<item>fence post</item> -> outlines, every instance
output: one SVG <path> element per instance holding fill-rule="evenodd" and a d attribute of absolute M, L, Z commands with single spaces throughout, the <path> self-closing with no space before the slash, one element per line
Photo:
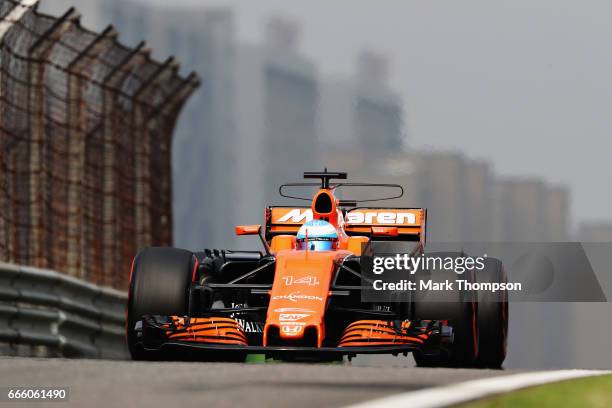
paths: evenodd
<path fill-rule="evenodd" d="M 148 119 L 152 119 L 156 115 L 163 117 L 172 115 L 176 107 L 180 106 L 184 101 L 194 90 L 200 86 L 200 80 L 195 72 L 191 72 L 188 77 L 183 80 L 175 89 L 171 91 L 169 95 L 160 106 L 159 109 L 153 112 Z"/>
<path fill-rule="evenodd" d="M 89 79 L 86 72 L 91 70 L 95 59 L 102 53 L 112 47 L 118 34 L 111 24 L 71 61 L 68 67 L 68 112 L 69 134 L 68 149 L 70 157 L 68 165 L 68 181 L 67 210 L 68 216 L 67 225 L 68 247 L 66 265 L 66 273 L 83 278 L 82 264 L 85 248 L 83 210 L 83 196 L 82 179 L 85 167 L 85 153 L 87 130 L 86 115 L 84 111 L 84 100 L 82 92 L 85 81 Z"/>
<path fill-rule="evenodd" d="M 65 32 L 78 20 L 80 15 L 72 7 L 50 27 L 32 46 L 29 51 L 29 61 L 28 65 L 30 85 L 28 99 L 29 110 L 31 115 L 30 124 L 30 156 L 29 160 L 30 166 L 29 170 L 30 178 L 30 218 L 29 243 L 28 248 L 22 249 L 29 259 L 27 263 L 43 267 L 47 267 L 44 253 L 43 242 L 44 203 L 43 190 L 46 181 L 45 170 L 43 164 L 43 147 L 45 127 L 45 70 L 48 58 L 54 46 Z"/>
<path fill-rule="evenodd" d="M 155 204 L 156 198 L 151 197 L 150 184 L 156 181 L 151 180 L 151 136 L 146 108 L 151 108 L 151 102 L 159 83 L 164 81 L 170 76 L 175 75 L 178 69 L 178 64 L 173 57 L 169 57 L 140 87 L 133 96 L 133 121 L 135 130 L 140 130 L 140 134 L 135 134 L 136 140 L 135 150 L 136 190 L 136 242 L 138 248 L 154 242 L 151 227 L 152 221 L 151 206 Z"/>
<path fill-rule="evenodd" d="M 125 112 L 118 109 L 118 97 L 125 80 L 130 74 L 132 69 L 143 61 L 148 59 L 151 51 L 143 41 L 122 60 L 114 68 L 104 79 L 103 92 L 103 102 L 104 122 L 103 126 L 104 138 L 104 198 L 103 219 L 104 223 L 103 238 L 104 245 L 103 262 L 104 284 L 114 284 L 106 277 L 118 275 L 117 269 L 122 267 L 120 260 L 125 258 L 118 253 L 119 249 L 130 251 L 132 257 L 135 251 L 131 248 L 124 248 L 126 242 L 133 243 L 135 238 L 131 232 L 126 235 L 126 231 L 121 231 L 121 217 L 127 214 L 120 214 L 121 209 L 119 208 L 117 166 L 121 166 L 125 172 L 133 171 L 134 165 L 134 160 L 123 163 L 117 163 L 117 152 L 120 138 L 127 139 L 131 138 L 131 132 L 127 134 L 124 129 L 120 129 L 118 125 L 121 116 L 125 116 Z M 133 191 L 125 191 L 122 200 L 130 196 L 133 205 Z M 136 211 L 132 207 L 130 211 Z M 132 139 L 130 143 L 135 143 Z"/>
<path fill-rule="evenodd" d="M 171 180 L 172 170 L 170 165 L 171 161 L 171 151 L 172 135 L 175 127 L 178 112 L 182 104 L 189 95 L 199 86 L 200 82 L 195 72 L 192 72 L 188 77 L 183 80 L 169 92 L 165 100 L 162 101 L 154 111 L 150 113 L 147 119 L 147 127 L 152 126 L 158 128 L 163 127 L 162 131 L 157 133 L 161 136 L 159 143 L 159 153 L 163 156 L 158 158 L 160 163 L 166 163 L 166 167 L 159 171 L 159 175 L 160 179 L 157 183 L 167 187 L 170 192 L 169 196 L 160 202 L 162 216 L 153 220 L 152 229 L 152 236 L 161 242 L 172 242 L 172 203 Z M 162 187 L 162 192 L 165 188 L 166 187 Z"/>

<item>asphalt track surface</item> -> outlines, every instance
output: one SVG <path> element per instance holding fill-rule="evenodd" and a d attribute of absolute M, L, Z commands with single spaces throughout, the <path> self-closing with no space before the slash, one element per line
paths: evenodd
<path fill-rule="evenodd" d="M 132 407 L 163 408 L 174 407 L 289 407 L 293 408 L 338 407 L 405 392 L 464 381 L 521 372 L 517 370 L 480 370 L 415 368 L 410 358 L 394 358 L 384 362 L 364 363 L 357 359 L 353 363 L 329 364 L 266 363 L 262 364 L 183 362 L 135 362 L 127 361 L 48 359 L 0 357 L 0 387 L 54 386 L 70 388 L 70 403 L 0 403 L 0 406 L 25 406 Z"/>

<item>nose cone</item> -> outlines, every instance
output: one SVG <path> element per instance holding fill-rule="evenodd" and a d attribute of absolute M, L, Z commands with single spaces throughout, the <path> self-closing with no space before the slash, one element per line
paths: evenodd
<path fill-rule="evenodd" d="M 321 346 L 324 336 L 324 326 L 323 322 L 331 281 L 335 266 L 334 261 L 339 252 L 318 252 L 286 250 L 277 252 L 275 277 L 270 295 L 270 300 L 264 332 L 264 345 L 276 345 L 293 344 L 297 341 L 304 339 L 306 334 L 316 332 L 312 346 Z"/>

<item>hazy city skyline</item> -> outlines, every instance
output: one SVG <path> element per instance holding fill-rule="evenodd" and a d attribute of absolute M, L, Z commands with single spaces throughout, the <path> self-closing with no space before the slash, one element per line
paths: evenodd
<path fill-rule="evenodd" d="M 557 1 L 494 3 L 479 0 L 428 2 L 389 0 L 378 2 L 363 2 L 346 0 L 297 2 L 274 0 L 184 0 L 172 3 L 201 7 L 226 6 L 234 8 L 238 35 L 242 41 L 261 42 L 265 18 L 279 13 L 302 23 L 301 48 L 304 54 L 314 60 L 323 75 L 345 77 L 352 74 L 358 53 L 365 48 L 383 52 L 390 57 L 390 86 L 401 94 L 406 115 L 405 127 L 410 147 L 459 151 L 471 157 L 490 159 L 497 173 L 505 176 L 542 177 L 547 181 L 570 186 L 572 223 L 595 219 L 609 219 L 608 210 L 612 195 L 602 188 L 609 180 L 606 173 L 610 171 L 609 154 L 612 149 L 612 115 L 607 114 L 612 100 L 612 33 L 607 20 L 612 6 L 602 1 L 581 2 Z M 140 0 L 160 3 L 160 0 Z"/>

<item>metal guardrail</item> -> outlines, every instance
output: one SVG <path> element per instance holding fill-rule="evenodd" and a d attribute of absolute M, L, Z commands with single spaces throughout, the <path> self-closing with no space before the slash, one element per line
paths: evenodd
<path fill-rule="evenodd" d="M 73 357 L 108 358 L 122 359 L 128 356 L 124 333 L 125 308 L 127 301 L 127 294 L 114 289 L 100 287 L 54 271 L 22 266 L 0 262 L 0 354 L 27 356 L 50 356 Z"/>

